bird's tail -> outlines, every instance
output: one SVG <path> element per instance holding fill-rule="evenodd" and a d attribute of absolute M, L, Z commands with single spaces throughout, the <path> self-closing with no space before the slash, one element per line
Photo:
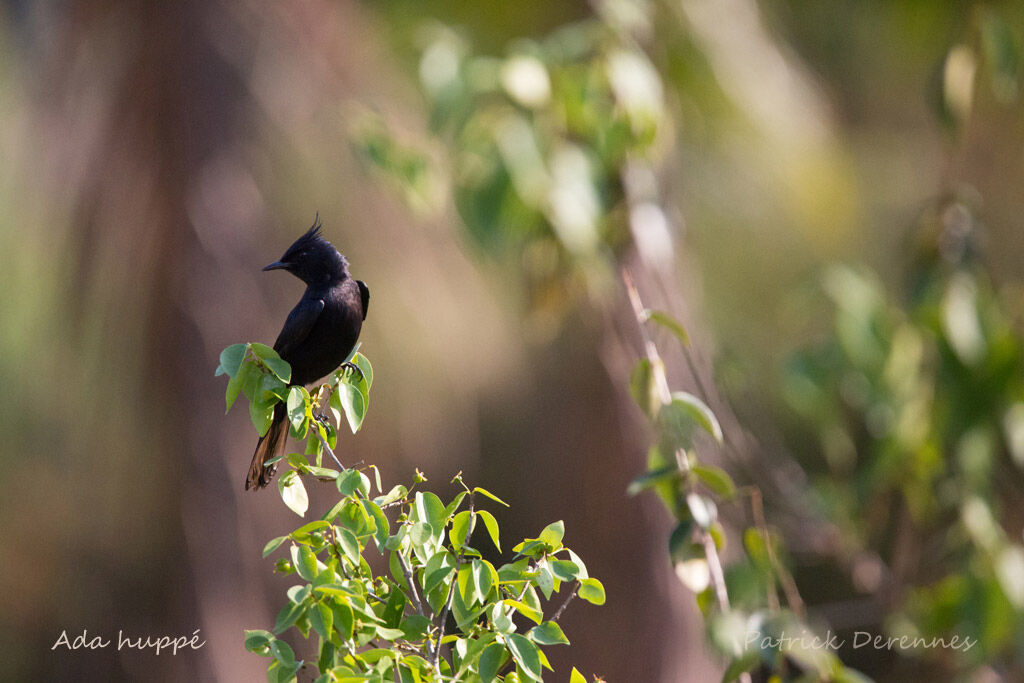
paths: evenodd
<path fill-rule="evenodd" d="M 288 430 L 288 422 L 284 403 L 278 403 L 275 408 L 273 418 L 268 431 L 258 442 L 250 465 L 245 484 L 245 489 L 259 489 L 268 485 L 276 472 L 276 464 L 266 465 L 266 461 L 273 458 L 286 442 Z"/>

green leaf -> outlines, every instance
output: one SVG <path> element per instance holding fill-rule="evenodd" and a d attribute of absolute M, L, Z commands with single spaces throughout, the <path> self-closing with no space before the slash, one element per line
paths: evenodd
<path fill-rule="evenodd" d="M 439 534 L 445 528 L 447 520 L 446 509 L 444 505 L 438 496 L 431 492 L 417 492 L 415 498 L 415 505 L 419 520 L 430 524 L 433 529 L 435 534 Z"/>
<path fill-rule="evenodd" d="M 644 311 L 644 319 L 655 322 L 667 329 L 677 338 L 684 347 L 689 347 L 690 341 L 688 334 L 682 324 L 669 314 L 658 310 L 648 309 Z"/>
<path fill-rule="evenodd" d="M 642 357 L 635 365 L 630 377 L 630 389 L 633 397 L 644 414 L 651 418 L 655 417 L 662 403 L 650 360 Z"/>
<path fill-rule="evenodd" d="M 299 575 L 304 579 L 308 581 L 313 581 L 319 572 L 317 567 L 318 563 L 315 555 L 308 546 L 301 545 L 292 547 L 293 563 Z"/>
<path fill-rule="evenodd" d="M 369 478 L 365 475 L 357 470 L 353 469 L 347 469 L 339 474 L 336 483 L 339 492 L 344 496 L 352 496 L 358 491 L 365 496 L 369 494 L 370 488 Z"/>
<path fill-rule="evenodd" d="M 286 384 L 290 381 L 291 375 L 291 367 L 285 360 L 278 358 L 270 358 L 264 359 L 264 363 L 277 378 Z"/>
<path fill-rule="evenodd" d="M 477 513 L 483 521 L 488 532 L 488 534 L 499 553 L 501 552 L 498 523 L 494 516 L 489 512 L 485 510 L 479 510 Z"/>
<path fill-rule="evenodd" d="M 266 435 L 273 419 L 274 405 L 253 400 L 249 402 L 250 416 L 252 422 L 255 428 L 261 437 Z"/>
<path fill-rule="evenodd" d="M 372 501 L 364 499 L 359 501 L 360 503 L 369 516 L 373 518 L 375 525 L 374 537 L 380 550 L 383 551 L 384 546 L 390 533 L 390 524 L 388 519 L 379 506 Z"/>
<path fill-rule="evenodd" d="M 687 519 L 680 522 L 672 532 L 669 538 L 669 552 L 672 563 L 675 564 L 692 558 L 689 549 L 691 545 L 691 541 L 694 524 L 692 519 Z"/>
<path fill-rule="evenodd" d="M 569 683 L 587 683 L 586 679 L 574 666 L 571 672 L 570 679 Z"/>
<path fill-rule="evenodd" d="M 446 517 L 449 517 L 457 511 L 468 492 L 465 491 L 459 492 L 445 508 Z"/>
<path fill-rule="evenodd" d="M 497 581 L 497 575 L 488 562 L 478 559 L 472 559 L 472 569 L 474 582 L 478 589 L 478 595 L 480 602 L 485 602 L 492 588 Z"/>
<path fill-rule="evenodd" d="M 433 555 L 428 561 L 425 566 L 422 573 L 423 581 L 423 588 L 425 593 L 431 592 L 454 572 L 456 565 L 455 557 L 447 550 L 441 550 Z"/>
<path fill-rule="evenodd" d="M 367 406 L 365 398 L 363 394 L 358 387 L 348 384 L 339 384 L 338 388 L 334 395 L 336 395 L 340 404 L 340 408 L 344 411 L 352 433 L 356 433 L 360 428 L 365 416 Z"/>
<path fill-rule="evenodd" d="M 580 557 L 575 552 L 570 549 L 566 549 L 568 553 L 570 560 L 577 567 L 577 578 L 584 579 L 589 577 L 586 566 Z"/>
<path fill-rule="evenodd" d="M 554 560 L 550 562 L 551 569 L 553 576 L 561 581 L 571 581 L 576 579 L 578 575 L 578 569 L 574 562 L 566 560 Z"/>
<path fill-rule="evenodd" d="M 297 603 L 289 601 L 279 613 L 276 620 L 273 628 L 273 632 L 278 634 L 295 624 L 299 617 L 306 613 L 307 606 L 303 603 Z"/>
<path fill-rule="evenodd" d="M 227 386 L 225 398 L 226 400 L 226 413 L 230 410 L 249 377 L 253 367 L 250 363 L 243 363 L 236 374 L 230 378 Z"/>
<path fill-rule="evenodd" d="M 479 657 L 478 672 L 482 683 L 491 683 L 508 658 L 505 646 L 500 643 L 492 643 L 485 648 Z"/>
<path fill-rule="evenodd" d="M 510 507 L 508 503 L 505 502 L 492 493 L 480 487 L 475 487 L 472 492 L 479 493 L 492 500 L 506 507 Z"/>
<path fill-rule="evenodd" d="M 425 616 L 417 614 L 413 614 L 404 618 L 401 623 L 401 629 L 406 640 L 414 642 L 424 638 L 433 625 L 429 618 Z"/>
<path fill-rule="evenodd" d="M 538 624 L 542 623 L 543 615 L 541 611 L 522 602 L 511 599 L 504 599 L 502 604 L 512 607 L 526 618 Z"/>
<path fill-rule="evenodd" d="M 534 681 L 541 681 L 542 672 L 539 652 L 536 645 L 520 634 L 509 634 L 507 641 L 508 648 L 517 664 L 525 675 Z"/>
<path fill-rule="evenodd" d="M 337 526 L 336 531 L 338 546 L 344 556 L 354 565 L 358 567 L 360 563 L 361 550 L 358 540 L 352 532 L 345 528 Z"/>
<path fill-rule="evenodd" d="M 588 578 L 580 581 L 580 586 L 577 594 L 583 599 L 596 605 L 604 605 L 606 598 L 605 591 L 602 583 L 597 578 Z"/>
<path fill-rule="evenodd" d="M 550 645 L 563 644 L 568 645 L 569 641 L 560 627 L 556 622 L 550 621 L 546 621 L 531 630 L 527 635 L 536 643 L 542 645 Z"/>
<path fill-rule="evenodd" d="M 282 640 L 275 639 L 269 645 L 271 653 L 283 666 L 290 667 L 296 663 L 294 652 L 288 643 Z"/>
<path fill-rule="evenodd" d="M 736 487 L 731 477 L 723 470 L 717 467 L 702 465 L 694 465 L 691 470 L 709 489 L 723 498 L 728 500 L 734 498 L 736 491 Z"/>
<path fill-rule="evenodd" d="M 669 405 L 662 408 L 663 412 L 667 407 L 678 413 L 677 419 L 688 417 L 716 439 L 719 444 L 723 443 L 723 435 L 720 424 L 712 411 L 705 403 L 695 396 L 686 392 L 681 391 L 672 393 L 672 401 Z"/>
<path fill-rule="evenodd" d="M 219 358 L 220 366 L 223 370 L 230 378 L 234 378 L 238 372 L 246 353 L 247 344 L 239 343 L 226 347 L 221 353 Z"/>
<path fill-rule="evenodd" d="M 265 558 L 280 546 L 288 537 L 286 536 L 282 536 L 273 539 L 266 544 L 263 550 L 262 556 Z"/>
<path fill-rule="evenodd" d="M 309 397 L 308 391 L 303 386 L 292 386 L 289 390 L 286 405 L 288 417 L 292 427 L 300 439 L 304 438 L 305 432 L 303 428 L 307 419 L 307 413 L 306 408 Z"/>
<path fill-rule="evenodd" d="M 372 386 L 374 375 L 372 366 L 369 360 L 361 353 L 356 353 L 352 359 L 352 362 L 361 370 L 367 389 L 367 390 Z"/>
<path fill-rule="evenodd" d="M 456 514 L 452 521 L 451 527 L 449 531 L 449 538 L 454 550 L 460 550 L 466 541 L 467 537 L 471 534 L 471 524 L 475 527 L 475 518 L 473 513 L 467 510 Z"/>
<path fill-rule="evenodd" d="M 331 609 L 328 605 L 319 602 L 314 604 L 313 608 L 309 610 L 308 614 L 311 626 L 324 640 L 330 640 L 333 626 L 333 613 Z"/>
<path fill-rule="evenodd" d="M 564 522 L 560 520 L 554 523 L 549 524 L 539 535 L 538 540 L 549 545 L 554 549 L 558 549 L 561 545 L 564 534 Z"/>
<path fill-rule="evenodd" d="M 270 632 L 263 630 L 245 630 L 245 635 L 244 646 L 247 651 L 254 651 L 260 648 L 268 646 L 274 637 Z"/>
<path fill-rule="evenodd" d="M 654 487 L 664 482 L 668 482 L 679 477 L 680 473 L 677 465 L 673 464 L 669 464 L 647 472 L 633 480 L 627 488 L 627 495 L 636 495 L 643 491 Z"/>
<path fill-rule="evenodd" d="M 538 574 L 536 580 L 536 584 L 544 594 L 546 599 L 550 599 L 554 588 L 554 577 L 547 559 L 542 559 L 536 563 Z"/>
<path fill-rule="evenodd" d="M 382 488 L 381 477 L 380 472 L 376 465 L 371 465 L 368 466 L 373 470 L 374 474 L 374 479 L 377 491 L 380 493 L 382 492 Z"/>
<path fill-rule="evenodd" d="M 396 485 L 385 495 L 375 498 L 374 501 L 377 505 L 381 507 L 400 500 L 406 496 L 409 490 L 403 485 Z"/>
<path fill-rule="evenodd" d="M 280 494 L 285 504 L 293 511 L 301 517 L 304 517 L 309 505 L 308 495 L 301 479 L 294 470 L 284 474 L 279 480 L 278 485 Z"/>
<path fill-rule="evenodd" d="M 333 601 L 331 607 L 333 613 L 335 625 L 342 638 L 347 640 L 352 638 L 354 634 L 355 618 L 354 612 L 352 608 L 347 602 Z"/>
<path fill-rule="evenodd" d="M 315 520 L 300 527 L 291 533 L 290 536 L 294 540 L 305 543 L 310 541 L 310 535 L 314 532 L 329 527 L 330 523 L 323 520 Z"/>

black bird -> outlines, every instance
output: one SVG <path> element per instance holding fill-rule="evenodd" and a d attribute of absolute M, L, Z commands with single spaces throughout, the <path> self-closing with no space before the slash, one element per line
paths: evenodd
<path fill-rule="evenodd" d="M 279 269 L 286 270 L 305 282 L 307 287 L 301 299 L 289 314 L 273 347 L 292 368 L 290 385 L 307 385 L 332 372 L 344 361 L 356 344 L 369 303 L 369 291 L 365 283 L 351 278 L 346 258 L 320 235 L 321 225 L 318 217 L 309 230 L 289 247 L 280 259 L 264 267 L 264 271 Z M 258 442 L 245 483 L 245 489 L 265 487 L 271 481 L 277 465 L 264 465 L 285 445 L 289 424 L 284 403 L 279 403 L 275 408 L 272 422 L 268 431 Z"/>

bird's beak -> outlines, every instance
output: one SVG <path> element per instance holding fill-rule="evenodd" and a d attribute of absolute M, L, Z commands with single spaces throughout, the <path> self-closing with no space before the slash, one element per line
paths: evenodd
<path fill-rule="evenodd" d="M 262 271 L 268 271 L 278 269 L 287 269 L 289 264 L 285 262 L 278 260 L 262 268 Z"/>

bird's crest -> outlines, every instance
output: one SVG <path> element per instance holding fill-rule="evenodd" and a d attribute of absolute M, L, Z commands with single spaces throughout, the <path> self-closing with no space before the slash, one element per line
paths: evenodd
<path fill-rule="evenodd" d="M 282 259 L 287 261 L 292 256 L 317 245 L 326 242 L 321 235 L 322 225 L 318 213 L 312 225 L 308 231 L 297 239 L 288 249 Z"/>

